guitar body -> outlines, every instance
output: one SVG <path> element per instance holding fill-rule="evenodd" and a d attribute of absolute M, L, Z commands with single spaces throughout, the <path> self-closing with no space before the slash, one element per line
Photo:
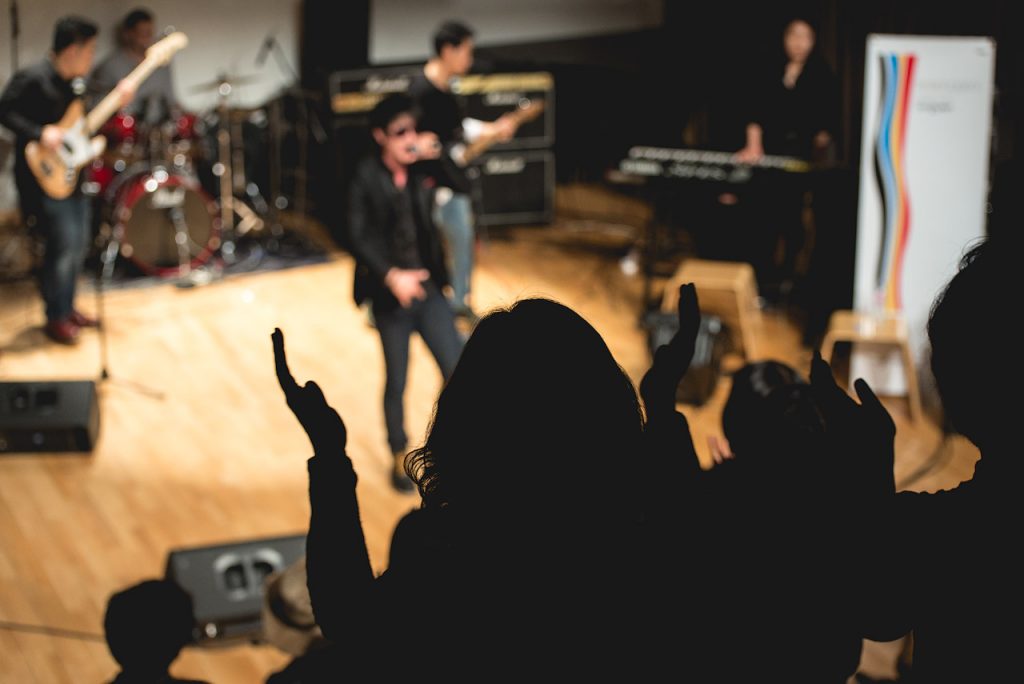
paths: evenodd
<path fill-rule="evenodd" d="M 104 151 L 106 141 L 102 136 L 90 137 L 86 134 L 86 127 L 84 106 L 81 100 L 75 100 L 68 108 L 61 120 L 55 124 L 64 131 L 63 142 L 57 150 L 49 150 L 36 141 L 28 143 L 25 151 L 27 163 L 40 186 L 47 195 L 55 199 L 67 198 L 75 189 L 79 173 L 82 167 Z"/>
<path fill-rule="evenodd" d="M 459 167 L 465 167 L 474 159 L 478 157 L 492 146 L 501 141 L 495 136 L 483 136 L 469 145 L 461 145 L 449 154 Z M 536 118 L 544 111 L 545 105 L 543 100 L 523 101 L 517 109 L 509 113 L 513 119 L 516 131 L 523 124 Z"/>

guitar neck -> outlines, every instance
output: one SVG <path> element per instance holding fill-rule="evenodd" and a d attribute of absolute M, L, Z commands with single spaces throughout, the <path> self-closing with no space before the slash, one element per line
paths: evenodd
<path fill-rule="evenodd" d="M 121 107 L 120 96 L 116 89 L 106 95 L 101 102 L 92 109 L 86 116 L 86 125 L 87 133 L 91 135 L 97 131 Z M 146 58 L 124 79 L 137 85 L 150 76 L 160 65 L 158 60 Z"/>

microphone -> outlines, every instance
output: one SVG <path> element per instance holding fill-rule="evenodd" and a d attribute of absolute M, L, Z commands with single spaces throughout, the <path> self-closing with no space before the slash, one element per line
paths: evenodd
<path fill-rule="evenodd" d="M 255 65 L 260 68 L 266 60 L 276 40 L 275 36 L 272 34 L 268 34 L 261 46 L 258 54 L 255 60 Z"/>

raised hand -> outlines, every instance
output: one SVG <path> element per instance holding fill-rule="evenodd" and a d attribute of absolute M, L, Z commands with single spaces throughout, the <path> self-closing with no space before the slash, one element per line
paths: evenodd
<path fill-rule="evenodd" d="M 335 453 L 344 453 L 347 436 L 346 429 L 340 416 L 327 402 L 320 388 L 313 380 L 300 386 L 290 372 L 286 357 L 283 334 L 279 328 L 275 328 L 272 337 L 277 378 L 285 396 L 287 404 L 297 418 L 310 439 L 315 454 L 325 456 Z"/>
<path fill-rule="evenodd" d="M 694 355 L 696 340 L 700 324 L 700 315 L 696 290 L 692 283 L 680 285 L 678 306 L 679 328 L 669 343 L 658 348 L 651 367 L 640 382 L 640 392 L 649 420 L 674 413 L 676 390 L 688 369 Z"/>
<path fill-rule="evenodd" d="M 894 441 L 896 429 L 891 417 L 865 380 L 859 379 L 853 384 L 860 403 L 855 402 L 835 381 L 830 366 L 815 351 L 810 374 L 813 395 L 824 419 L 828 444 L 839 459 L 838 466 L 841 480 L 854 489 L 851 493 L 855 496 L 887 495 L 895 491 L 893 467 L 894 461 Z"/>

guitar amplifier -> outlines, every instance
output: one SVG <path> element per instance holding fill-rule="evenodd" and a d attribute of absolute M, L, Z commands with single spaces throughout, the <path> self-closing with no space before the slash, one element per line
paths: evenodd
<path fill-rule="evenodd" d="M 493 121 L 506 113 L 531 103 L 543 103 L 544 111 L 537 118 L 524 122 L 510 141 L 493 145 L 492 150 L 550 147 L 554 141 L 555 122 L 554 101 L 554 80 L 549 72 L 530 72 L 464 76 L 453 82 L 452 90 L 461 100 L 465 116 L 484 121 Z"/>
<path fill-rule="evenodd" d="M 468 167 L 467 174 L 473 182 L 473 196 L 476 213 L 476 224 L 480 226 L 548 223 L 552 220 L 555 177 L 554 154 L 545 150 L 527 150 L 516 152 L 509 151 L 484 153 Z"/>
<path fill-rule="evenodd" d="M 328 79 L 328 92 L 331 112 L 335 115 L 335 125 L 366 127 L 368 114 L 379 101 L 388 95 L 395 93 L 407 93 L 414 77 L 422 67 L 420 64 L 403 66 L 337 71 L 332 73 Z"/>
<path fill-rule="evenodd" d="M 258 637 L 262 626 L 263 584 L 266 577 L 272 573 L 282 571 L 300 558 L 305 552 L 305 535 L 301 534 L 217 545 L 177 549 L 170 552 L 166 564 L 166 578 L 176 583 L 192 596 L 196 623 L 195 630 L 197 642 L 221 641 Z"/>
<path fill-rule="evenodd" d="M 99 433 L 100 419 L 95 383 L 91 381 L 25 381 L 0 383 L 0 453 L 47 452 L 88 452 L 94 448 Z"/>

